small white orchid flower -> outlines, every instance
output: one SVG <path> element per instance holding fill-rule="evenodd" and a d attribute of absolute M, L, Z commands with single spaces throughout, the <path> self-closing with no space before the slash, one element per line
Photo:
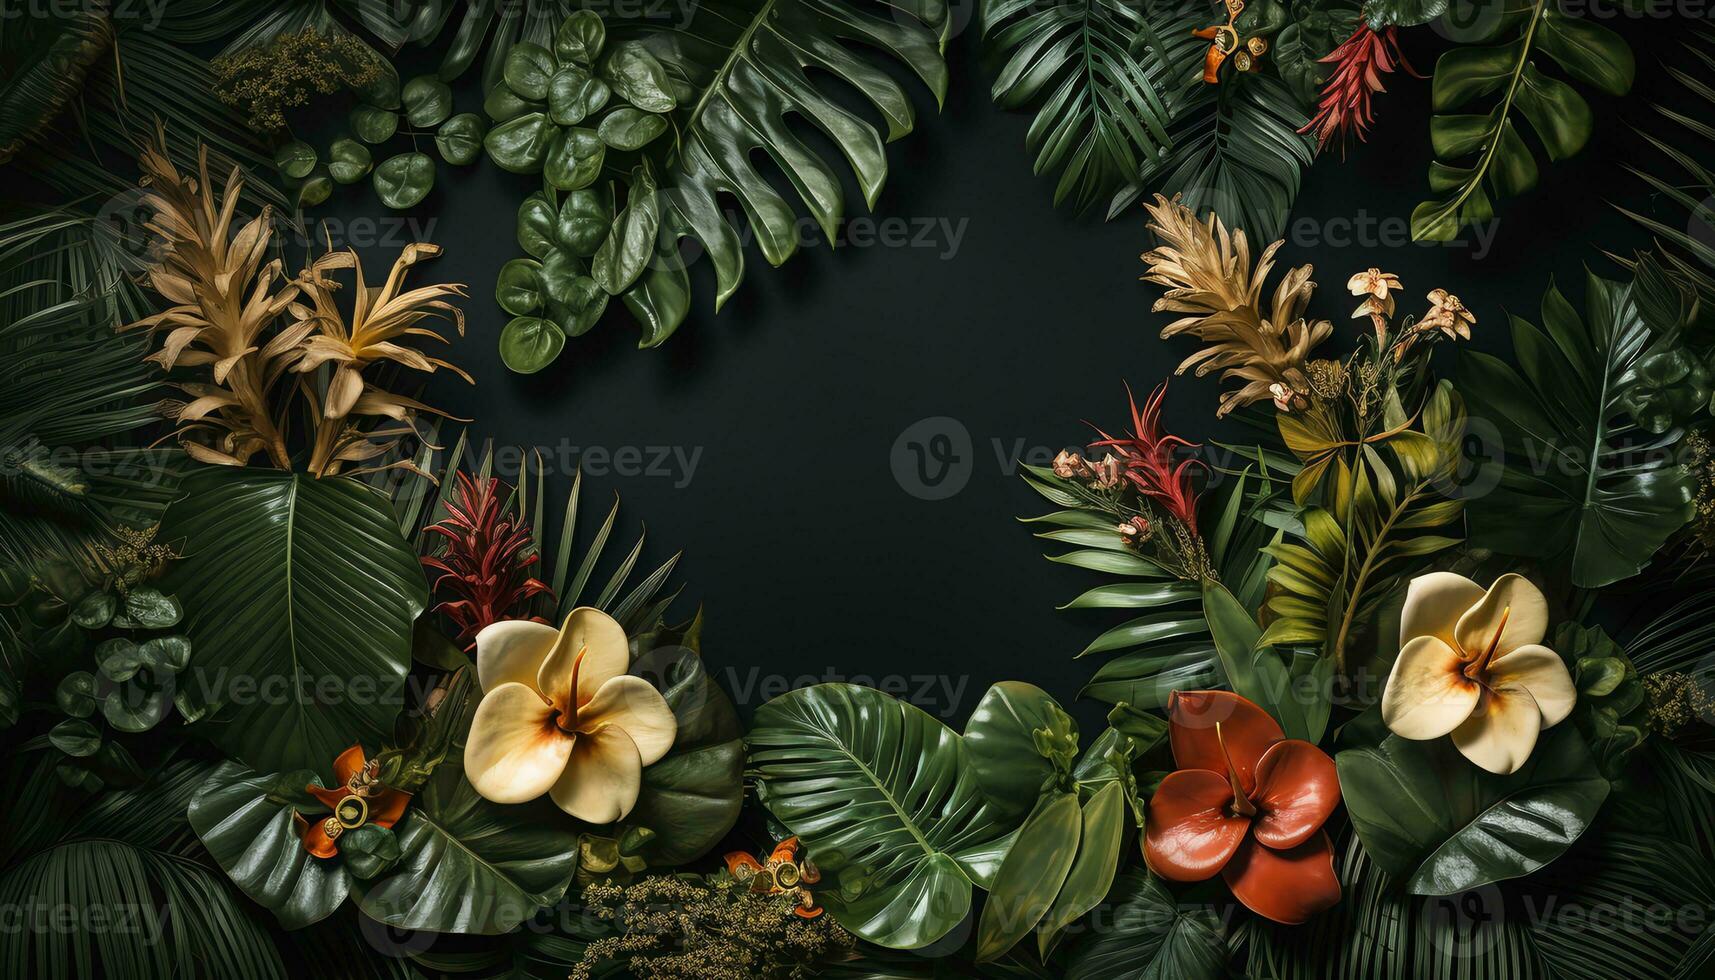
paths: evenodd
<path fill-rule="evenodd" d="M 466 776 L 480 795 L 496 803 L 521 803 L 548 793 L 557 805 L 576 818 L 594 824 L 607 824 L 626 817 L 638 799 L 642 769 L 665 756 L 675 741 L 677 721 L 662 695 L 646 680 L 626 674 L 631 659 L 626 634 L 618 622 L 594 607 L 573 609 L 560 628 L 523 620 L 494 623 L 476 635 L 478 681 L 484 694 L 472 721 L 464 759 Z"/>
<path fill-rule="evenodd" d="M 1405 739 L 1426 740 L 1450 734 L 1458 751 L 1475 764 L 1498 775 L 1515 772 L 1529 759 L 1540 732 L 1566 719 L 1576 699 L 1576 687 L 1561 657 L 1541 643 L 1548 627 L 1548 603 L 1539 589 L 1518 574 L 1502 575 L 1487 591 L 1463 576 L 1440 571 L 1411 580 L 1401 620 L 1401 650 L 1383 691 L 1382 716 L 1388 728 Z"/>

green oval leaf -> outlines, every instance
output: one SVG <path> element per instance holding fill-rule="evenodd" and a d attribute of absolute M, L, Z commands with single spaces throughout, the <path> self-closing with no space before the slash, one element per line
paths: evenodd
<path fill-rule="evenodd" d="M 591 263 L 593 277 L 611 295 L 618 295 L 633 283 L 643 272 L 654 253 L 660 222 L 660 215 L 654 182 L 647 168 L 641 168 L 634 173 L 625 207 L 616 218 L 612 232 L 602 244 Z"/>
<path fill-rule="evenodd" d="M 132 681 L 120 685 L 106 695 L 102 703 L 103 716 L 115 730 L 130 733 L 138 733 L 150 730 L 164 720 L 172 704 L 170 697 L 158 688 Z"/>
<path fill-rule="evenodd" d="M 1045 916 L 1060 891 L 1075 858 L 1081 834 L 1082 818 L 1076 793 L 1062 793 L 1043 802 L 1024 823 L 996 875 L 979 921 L 975 956 L 978 962 L 992 961 L 1008 951 Z"/>
<path fill-rule="evenodd" d="M 499 122 L 506 121 L 532 112 L 541 111 L 546 108 L 542 102 L 523 99 L 504 85 L 496 85 L 484 99 L 484 112 L 492 121 Z"/>
<path fill-rule="evenodd" d="M 127 596 L 123 610 L 115 616 L 111 625 L 127 629 L 166 629 L 177 625 L 183 617 L 183 609 L 176 597 L 166 594 L 156 587 L 133 588 Z"/>
<path fill-rule="evenodd" d="M 578 10 L 565 19 L 557 30 L 555 38 L 555 54 L 561 62 L 579 64 L 587 68 L 593 64 L 599 56 L 605 41 L 605 25 L 600 15 L 591 10 Z"/>
<path fill-rule="evenodd" d="M 49 731 L 48 740 L 57 749 L 69 756 L 81 758 L 93 755 L 101 748 L 101 734 L 90 722 L 80 719 L 68 719 L 57 724 Z"/>
<path fill-rule="evenodd" d="M 496 282 L 496 300 L 506 312 L 520 317 L 535 313 L 542 308 L 544 298 L 541 274 L 542 264 L 536 260 L 520 258 L 507 261 L 500 270 Z"/>
<path fill-rule="evenodd" d="M 618 95 L 633 106 L 654 113 L 667 113 L 676 107 L 676 101 L 670 90 L 665 70 L 657 58 L 639 41 L 626 41 L 615 48 L 602 67 L 601 75 Z"/>
<path fill-rule="evenodd" d="M 555 230 L 558 217 L 552 205 L 542 191 L 531 193 L 520 205 L 517 218 L 516 235 L 519 246 L 536 259 L 545 259 L 556 247 Z"/>
<path fill-rule="evenodd" d="M 118 601 L 114 594 L 106 591 L 97 591 L 84 596 L 71 610 L 71 619 L 79 626 L 87 630 L 93 630 L 105 627 L 113 620 L 118 608 Z"/>
<path fill-rule="evenodd" d="M 536 373 L 557 358 L 565 343 L 565 334 L 557 324 L 541 317 L 521 316 L 509 322 L 502 330 L 499 340 L 499 348 L 502 359 L 509 369 L 520 374 Z"/>
<path fill-rule="evenodd" d="M 334 184 L 329 169 L 324 166 L 319 166 L 297 187 L 297 203 L 300 208 L 314 207 L 323 203 L 331 196 Z"/>
<path fill-rule="evenodd" d="M 331 178 L 341 184 L 353 184 L 367 176 L 373 166 L 373 160 L 370 150 L 362 143 L 351 138 L 341 137 L 332 143 L 329 150 L 330 161 L 328 167 Z"/>
<path fill-rule="evenodd" d="M 403 86 L 401 97 L 407 119 L 413 127 L 426 128 L 440 125 L 452 115 L 453 95 L 451 88 L 444 82 L 432 75 L 424 75 L 412 79 Z"/>
<path fill-rule="evenodd" d="M 1104 784 L 1082 807 L 1082 828 L 1077 855 L 1051 908 L 1038 927 L 1040 957 L 1045 960 L 1060 932 L 1100 904 L 1110 889 L 1119 866 L 1126 828 L 1126 804 L 1124 786 L 1117 779 Z"/>
<path fill-rule="evenodd" d="M 577 127 L 559 130 L 547 152 L 543 165 L 544 178 L 555 188 L 568 191 L 587 187 L 599 177 L 606 149 L 595 130 Z"/>
<path fill-rule="evenodd" d="M 550 80 L 557 67 L 552 52 L 538 44 L 526 41 L 515 44 L 508 52 L 504 63 L 503 76 L 506 86 L 520 97 L 539 101 L 547 98 Z"/>
<path fill-rule="evenodd" d="M 483 142 L 491 160 L 504 169 L 517 173 L 534 173 L 541 170 L 551 143 L 558 137 L 560 130 L 552 124 L 544 113 L 536 111 L 510 119 L 490 129 Z"/>
<path fill-rule="evenodd" d="M 102 642 L 95 647 L 94 654 L 102 676 L 113 682 L 123 682 L 134 676 L 144 663 L 138 646 L 127 638 L 116 638 Z"/>
<path fill-rule="evenodd" d="M 628 106 L 618 108 L 604 117 L 598 125 L 598 133 L 605 144 L 617 149 L 630 152 L 639 149 L 665 132 L 668 128 L 665 117 Z"/>
<path fill-rule="evenodd" d="M 189 639 L 183 636 L 175 635 L 150 639 L 139 646 L 138 650 L 143 666 L 156 673 L 176 674 L 189 665 L 191 648 Z"/>
<path fill-rule="evenodd" d="M 554 227 L 557 242 L 573 255 L 586 258 L 595 255 L 610 233 L 614 220 L 610 194 L 592 187 L 579 189 L 568 194 L 559 211 Z"/>
<path fill-rule="evenodd" d="M 435 177 L 435 163 L 426 153 L 410 152 L 391 157 L 376 168 L 373 182 L 378 195 L 383 203 L 396 210 L 410 208 L 421 202 L 433 188 Z"/>
<path fill-rule="evenodd" d="M 548 308 L 551 317 L 572 337 L 580 336 L 592 328 L 605 311 L 610 296 L 588 275 L 576 275 L 566 279 L 551 279 Z"/>
<path fill-rule="evenodd" d="M 556 124 L 563 126 L 573 126 L 583 122 L 585 118 L 599 111 L 606 105 L 611 93 L 609 86 L 586 69 L 572 64 L 559 69 L 551 80 L 548 99 L 551 117 Z"/>
<path fill-rule="evenodd" d="M 275 163 L 280 172 L 290 179 L 301 179 L 307 176 L 314 168 L 317 162 L 317 155 L 314 148 L 302 140 L 293 139 L 279 148 L 275 155 Z"/>
<path fill-rule="evenodd" d="M 454 165 L 467 165 L 472 163 L 481 155 L 486 128 L 482 119 L 476 113 L 460 113 L 447 120 L 440 127 L 435 136 L 435 143 L 443 159 Z"/>
<path fill-rule="evenodd" d="M 1057 778 L 1070 770 L 1070 759 L 1053 760 L 1038 752 L 1037 731 L 1047 732 L 1050 739 L 1077 751 L 1078 725 L 1045 690 L 1022 681 L 1004 681 L 990 686 L 968 721 L 964 733 L 973 772 L 985 794 L 999 812 L 1017 817 L 1030 813 L 1044 793 L 1052 789 Z"/>
<path fill-rule="evenodd" d="M 55 691 L 55 703 L 61 712 L 74 718 L 86 719 L 93 715 L 97 706 L 95 695 L 97 688 L 95 676 L 87 671 L 75 671 L 62 679 Z"/>
<path fill-rule="evenodd" d="M 352 111 L 350 117 L 351 128 L 358 138 L 368 143 L 375 144 L 383 142 L 391 138 L 397 132 L 399 117 L 395 112 L 370 105 L 358 105 Z"/>

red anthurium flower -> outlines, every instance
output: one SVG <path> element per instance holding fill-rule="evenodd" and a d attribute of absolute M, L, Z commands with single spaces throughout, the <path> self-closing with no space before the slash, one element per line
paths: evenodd
<path fill-rule="evenodd" d="M 338 854 L 337 839 L 347 831 L 368 824 L 389 829 L 402 817 L 412 795 L 386 786 L 378 780 L 378 762 L 366 760 L 361 745 L 355 744 L 334 759 L 333 768 L 338 785 L 335 789 L 312 785 L 304 788 L 332 811 L 328 816 L 312 821 L 294 813 L 305 850 L 319 858 L 332 858 Z"/>
<path fill-rule="evenodd" d="M 1173 692 L 1168 705 L 1169 737 L 1177 768 L 1162 781 L 1150 802 L 1145 839 L 1145 861 L 1158 876 L 1178 882 L 1200 881 L 1220 873 L 1237 899 L 1257 914 L 1284 924 L 1297 924 L 1340 901 L 1341 889 L 1333 868 L 1332 844 L 1322 826 L 1340 802 L 1340 790 L 1334 761 L 1311 742 L 1286 738 L 1279 724 L 1255 703 L 1227 691 Z"/>

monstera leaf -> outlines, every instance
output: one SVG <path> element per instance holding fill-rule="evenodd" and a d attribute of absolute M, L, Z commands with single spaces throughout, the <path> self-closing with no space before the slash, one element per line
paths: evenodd
<path fill-rule="evenodd" d="M 918 708 L 875 690 L 847 684 L 822 684 L 785 694 L 759 707 L 750 736 L 750 765 L 758 774 L 758 795 L 777 819 L 802 840 L 811 856 L 836 885 L 818 890 L 817 896 L 845 929 L 875 944 L 902 949 L 920 948 L 938 940 L 964 920 L 971 908 L 973 882 L 989 880 L 1000 854 L 996 846 L 1013 827 L 999 821 L 979 787 L 967 745 L 960 736 Z"/>
<path fill-rule="evenodd" d="M 573 821 L 544 798 L 521 805 L 497 805 L 481 798 L 464 775 L 461 749 L 442 763 L 395 827 L 401 855 L 393 870 L 372 881 L 351 881 L 352 895 L 365 914 L 397 929 L 494 935 L 510 931 L 540 908 L 562 898 L 578 863 L 578 835 Z"/>
<path fill-rule="evenodd" d="M 816 128 L 837 146 L 853 171 L 868 207 L 875 206 L 887 173 L 884 142 L 910 133 L 915 119 L 908 94 L 891 76 L 863 56 L 890 56 L 920 78 L 940 101 L 947 88 L 947 69 L 940 52 L 948 18 L 941 0 L 909 0 L 885 5 L 868 0 L 711 0 L 697 5 L 689 25 L 668 28 L 609 20 L 610 33 L 639 41 L 663 67 L 676 105 L 671 117 L 676 136 L 656 172 L 659 185 L 659 243 L 650 265 L 622 297 L 644 332 L 639 346 L 657 346 L 679 326 L 688 309 L 689 277 L 675 244 L 682 238 L 696 239 L 716 274 L 716 310 L 736 291 L 743 274 L 743 238 L 717 198 L 724 194 L 736 199 L 765 259 L 777 267 L 796 252 L 803 233 L 796 206 L 776 190 L 753 157 L 764 155 L 782 172 L 817 225 L 832 241 L 845 215 L 845 201 L 836 169 L 792 134 L 787 118 Z M 885 136 L 810 80 L 823 71 L 856 92 L 887 122 Z"/>
<path fill-rule="evenodd" d="M 1552 287 L 1542 302 L 1542 329 L 1514 316 L 1512 323 L 1517 369 L 1490 355 L 1467 351 L 1459 378 L 1475 418 L 1486 419 L 1498 432 L 1506 464 L 1493 463 L 1499 486 L 1470 505 L 1474 537 L 1501 553 L 1564 561 L 1575 586 L 1598 588 L 1634 575 L 1692 515 L 1692 479 L 1665 451 L 1679 439 L 1679 429 L 1642 443 L 1626 439 L 1632 427 L 1624 412 L 1628 373 L 1653 341 L 1630 286 L 1590 276 L 1586 285 L 1586 316 L 1581 318 L 1560 291 Z"/>
<path fill-rule="evenodd" d="M 1171 146 L 1172 107 L 1202 80 L 1186 70 L 1202 43 L 1190 34 L 1207 19 L 1207 6 L 1166 0 L 1145 5 L 1108 0 L 1076 0 L 1044 6 L 1027 0 L 985 0 L 980 9 L 984 39 L 1003 60 L 990 92 L 995 104 L 1008 110 L 1036 106 L 1036 114 L 1025 140 L 1037 175 L 1060 172 L 1054 195 L 1056 205 L 1070 198 L 1078 209 L 1110 197 Z M 1134 43 L 1134 38 L 1152 36 L 1171 43 L 1174 51 L 1165 53 Z"/>
<path fill-rule="evenodd" d="M 293 820 L 294 807 L 313 814 L 321 808 L 303 787 L 321 782 L 311 771 L 264 775 L 230 759 L 219 766 L 206 780 L 190 803 L 187 818 L 213 859 L 248 897 L 272 911 L 286 929 L 297 929 L 319 921 L 335 911 L 347 898 L 351 879 L 341 861 L 316 858 L 305 850 Z"/>
<path fill-rule="evenodd" d="M 1635 70 L 1634 57 L 1622 37 L 1586 18 L 1573 17 L 1561 11 L 1558 0 L 1536 0 L 1521 9 L 1497 12 L 1489 39 L 1517 25 L 1511 40 L 1495 45 L 1458 47 L 1441 56 L 1434 73 L 1431 137 L 1436 159 L 1430 166 L 1429 183 L 1437 198 L 1420 204 L 1411 215 L 1414 239 L 1450 240 L 1467 224 L 1491 220 L 1495 213 L 1492 196 L 1514 196 L 1536 186 L 1539 165 L 1521 135 L 1518 118 L 1526 119 L 1551 160 L 1562 160 L 1580 151 L 1592 131 L 1593 115 L 1588 104 L 1571 85 L 1541 70 L 1545 55 L 1571 77 L 1613 96 L 1629 91 Z M 1498 104 L 1478 112 L 1455 114 L 1479 99 L 1499 95 Z"/>
<path fill-rule="evenodd" d="M 321 770 L 355 740 L 377 745 L 390 734 L 401 704 L 412 647 L 412 623 L 426 606 L 427 588 L 416 554 L 401 535 L 388 500 L 362 484 L 345 478 L 318 479 L 281 471 L 209 466 L 184 480 L 184 496 L 167 510 L 159 537 L 184 556 L 172 564 L 164 589 L 179 596 L 187 611 L 186 627 L 197 653 L 195 668 L 180 678 L 178 695 L 193 712 L 205 714 L 205 732 L 229 754 L 262 771 Z"/>

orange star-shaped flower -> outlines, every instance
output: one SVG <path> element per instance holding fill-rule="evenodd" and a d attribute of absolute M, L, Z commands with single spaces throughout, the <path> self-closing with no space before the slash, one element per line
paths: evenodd
<path fill-rule="evenodd" d="M 338 786 L 332 789 L 310 784 L 304 788 L 332 812 L 327 816 L 312 821 L 294 812 L 294 818 L 305 850 L 319 858 L 333 858 L 339 851 L 337 840 L 346 832 L 367 824 L 390 829 L 402 817 L 412 795 L 386 786 L 378 780 L 378 763 L 366 759 L 361 745 L 355 744 L 334 759 L 333 767 Z"/>
<path fill-rule="evenodd" d="M 820 882 L 820 872 L 809 859 L 799 857 L 799 839 L 794 836 L 779 843 L 764 864 L 747 852 L 730 852 L 723 857 L 729 872 L 739 882 L 748 884 L 751 891 L 763 894 L 792 896 L 795 901 L 794 915 L 811 920 L 821 915 L 824 910 L 816 905 L 811 891 L 807 886 Z"/>

